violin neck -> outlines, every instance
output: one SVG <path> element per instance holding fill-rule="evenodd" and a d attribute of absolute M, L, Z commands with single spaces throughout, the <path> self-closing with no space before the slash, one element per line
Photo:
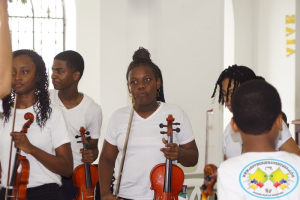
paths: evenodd
<path fill-rule="evenodd" d="M 18 156 L 20 153 L 20 149 L 18 148 L 16 148 L 15 158 L 14 161 L 12 173 L 10 182 L 10 186 L 13 186 L 15 183 L 15 179 L 17 170 L 18 160 Z"/>
<path fill-rule="evenodd" d="M 164 192 L 166 193 L 168 193 L 172 192 L 172 161 L 168 159 L 166 159 L 165 171 L 164 188 Z M 173 137 L 174 136 L 170 135 L 168 137 L 168 143 L 173 143 Z"/>

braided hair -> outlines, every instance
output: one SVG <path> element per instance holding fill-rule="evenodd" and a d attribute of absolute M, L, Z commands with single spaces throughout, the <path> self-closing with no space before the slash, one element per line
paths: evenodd
<path fill-rule="evenodd" d="M 231 88 L 232 80 L 234 85 L 234 86 L 232 95 L 238 86 L 239 86 L 245 82 L 251 80 L 255 79 L 259 79 L 264 80 L 264 78 L 257 76 L 256 75 L 251 69 L 245 66 L 231 65 L 233 66 L 230 66 L 221 73 L 215 85 L 214 91 L 211 97 L 212 98 L 214 97 L 218 86 L 219 86 L 219 97 L 218 102 L 222 104 L 222 106 L 225 102 L 224 101 L 224 96 L 222 92 L 222 83 L 224 79 L 229 78 L 229 83 L 227 87 L 226 98 L 227 96 L 226 100 L 228 101 L 229 91 L 230 86 Z"/>
<path fill-rule="evenodd" d="M 50 101 L 48 89 L 49 84 L 48 77 L 46 70 L 45 64 L 41 56 L 39 55 L 35 52 L 31 50 L 28 50 L 24 49 L 22 50 L 18 50 L 13 52 L 13 58 L 17 58 L 16 57 L 21 55 L 25 55 L 31 58 L 34 63 L 36 67 L 36 85 L 35 96 L 36 102 L 33 107 L 34 111 L 36 114 L 36 121 L 38 125 L 42 128 L 45 126 L 47 120 L 50 118 L 52 110 L 50 106 Z M 11 93 L 8 97 L 3 100 L 3 110 L 4 110 L 3 114 L 5 119 L 5 123 L 9 122 L 9 118 L 11 115 L 11 105 L 14 103 L 15 99 L 15 93 L 13 89 L 12 89 Z"/>
<path fill-rule="evenodd" d="M 151 56 L 148 50 L 142 47 L 138 47 L 140 48 L 136 51 L 135 52 L 133 56 L 133 60 L 128 67 L 126 75 L 126 80 L 128 80 L 128 77 L 129 73 L 133 68 L 141 66 L 148 67 L 152 70 L 155 76 L 156 80 L 159 78 L 161 81 L 161 86 L 158 90 L 157 102 L 158 101 L 165 102 L 163 87 L 163 80 L 161 71 L 157 65 L 152 62 L 150 58 Z"/>

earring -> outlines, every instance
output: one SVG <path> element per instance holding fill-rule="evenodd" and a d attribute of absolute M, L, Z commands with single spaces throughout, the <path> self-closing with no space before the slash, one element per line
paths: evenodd
<path fill-rule="evenodd" d="M 157 97 L 159 97 L 160 89 L 161 88 L 157 89 Z"/>
<path fill-rule="evenodd" d="M 129 97 L 132 97 L 132 95 L 133 94 L 129 93 Z"/>

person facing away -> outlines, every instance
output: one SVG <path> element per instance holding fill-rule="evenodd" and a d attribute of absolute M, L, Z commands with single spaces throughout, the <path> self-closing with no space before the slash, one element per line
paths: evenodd
<path fill-rule="evenodd" d="M 13 166 L 17 147 L 21 149 L 21 155 L 25 156 L 29 162 L 30 168 L 27 189 L 27 200 L 44 200 L 63 199 L 62 193 L 59 187 L 61 186 L 61 176 L 70 176 L 72 173 L 73 161 L 70 142 L 65 121 L 61 110 L 50 102 L 48 88 L 48 76 L 46 70 L 45 64 L 41 56 L 30 50 L 19 50 L 12 53 L 13 57 L 12 64 L 13 68 L 12 79 L 12 92 L 10 96 L 3 101 L 4 110 L 3 114 L 4 116 L 0 123 L 0 146 L 1 178 L 1 188 L 0 199 L 4 199 L 7 186 L 8 172 L 10 146 L 11 136 L 13 140 L 11 166 Z M 29 112 L 33 114 L 34 120 L 30 127 L 27 134 L 17 132 L 22 130 L 23 125 L 29 120 L 24 120 L 24 114 Z M 13 124 L 13 112 L 14 102 L 16 107 L 15 122 L 14 132 L 11 133 Z M 9 176 L 12 177 L 12 167 Z"/>
<path fill-rule="evenodd" d="M 133 107 L 134 111 L 123 171 L 119 194 L 118 195 L 120 199 L 138 199 L 149 200 L 154 198 L 154 192 L 150 188 L 150 172 L 154 166 L 160 163 L 165 163 L 166 158 L 180 163 L 184 166 L 193 166 L 197 164 L 198 158 L 198 150 L 194 138 L 190 122 L 185 112 L 178 106 L 166 103 L 161 98 L 163 93 L 162 82 L 162 78 L 159 68 L 150 60 L 150 54 L 147 49 L 141 47 L 133 54 L 133 59 L 128 68 L 126 75 L 128 90 L 135 103 Z M 113 113 L 110 119 L 99 161 L 99 173 L 101 196 L 101 200 L 117 199 L 114 195 L 110 193 L 110 186 L 114 168 L 116 175 L 115 183 L 117 182 L 121 159 L 132 105 L 126 107 L 119 109 Z M 162 130 L 159 126 L 160 123 L 167 124 L 166 119 L 170 113 L 174 116 L 176 122 L 181 124 L 173 127 L 174 129 L 178 127 L 182 130 L 178 133 L 174 132 L 174 143 L 167 143 L 165 135 L 160 135 Z"/>
<path fill-rule="evenodd" d="M 12 77 L 11 75 L 12 73 L 12 53 L 11 40 L 8 22 L 7 1 L 8 0 L 0 0 L 0 20 L 1 24 L 0 29 L 0 78 L 0 113 L 4 112 L 3 111 L 2 104 L 2 99 L 10 93 Z"/>
<path fill-rule="evenodd" d="M 69 50 L 57 54 L 54 59 L 52 69 L 52 82 L 55 90 L 50 90 L 50 98 L 53 103 L 61 108 L 65 117 L 68 127 L 72 150 L 73 155 L 74 169 L 78 166 L 84 163 L 92 164 L 97 159 L 99 151 L 98 148 L 98 143 L 102 121 L 102 111 L 100 106 L 96 103 L 90 97 L 83 93 L 78 92 L 78 84 L 83 74 L 84 68 L 84 61 L 81 55 L 74 51 Z M 66 200 L 72 199 L 76 198 L 77 193 L 77 189 L 74 185 L 72 177 L 67 178 L 63 177 L 63 181 L 62 190 Z M 81 134 L 79 133 L 80 127 L 84 127 L 91 134 L 86 136 L 92 137 L 88 141 L 89 145 L 89 149 L 85 151 L 82 151 L 83 145 L 82 143 L 76 143 L 82 139 L 74 137 Z"/>
<path fill-rule="evenodd" d="M 267 82 L 260 80 L 252 80 L 242 85 L 236 90 L 231 103 L 233 115 L 231 122 L 232 129 L 236 132 L 240 132 L 246 153 L 229 159 L 220 164 L 218 171 L 218 195 L 220 200 L 239 200 L 270 199 L 293 200 L 300 199 L 300 187 L 299 183 L 300 159 L 298 155 L 284 151 L 277 151 L 275 145 L 279 132 L 282 128 L 282 117 L 280 96 L 275 88 Z"/>
<path fill-rule="evenodd" d="M 237 88 L 246 82 L 257 79 L 264 80 L 262 77 L 256 75 L 249 67 L 243 66 L 233 65 L 222 71 L 215 85 L 214 91 L 212 97 L 213 98 L 215 96 L 217 88 L 219 87 L 219 91 L 218 102 L 223 105 L 224 103 L 231 113 L 232 111 L 231 104 L 231 100 L 234 93 Z M 225 129 L 223 136 L 222 148 L 224 156 L 224 161 L 225 159 L 240 155 L 243 151 L 243 143 L 241 137 L 239 133 L 234 133 L 229 123 Z M 297 145 L 293 139 L 289 130 L 285 123 L 282 120 L 282 129 L 279 133 L 278 137 L 276 141 L 276 149 L 279 150 L 286 151 L 300 155 L 300 151 Z"/>

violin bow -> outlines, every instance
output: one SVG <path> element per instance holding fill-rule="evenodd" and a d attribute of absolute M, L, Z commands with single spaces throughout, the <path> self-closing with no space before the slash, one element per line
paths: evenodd
<path fill-rule="evenodd" d="M 209 136 L 209 115 L 212 115 L 213 113 L 213 109 L 209 110 L 207 110 L 206 115 L 206 139 L 205 154 L 205 166 L 207 165 L 208 157 L 208 152 Z"/>
<path fill-rule="evenodd" d="M 12 151 L 13 141 L 13 137 L 11 137 L 10 151 L 9 162 L 8 170 L 7 183 L 5 194 L 5 200 L 7 200 L 8 191 L 9 185 L 10 174 L 11 168 L 11 161 Z M 18 96 L 15 92 L 15 99 L 14 104 L 13 115 L 12 128 L 12 132 L 14 132 L 15 123 L 16 111 L 16 107 Z"/>
<path fill-rule="evenodd" d="M 127 147 L 130 133 L 131 127 L 134 111 L 134 105 L 135 105 L 133 102 L 132 106 L 129 119 L 127 130 L 126 136 L 123 148 L 123 152 L 121 161 L 120 166 L 117 182 L 116 187 L 115 193 L 117 199 L 118 198 L 120 186 L 122 175 L 125 159 Z"/>
<path fill-rule="evenodd" d="M 201 187 L 202 189 L 201 200 L 207 200 L 207 196 L 212 196 L 213 194 L 213 187 L 216 181 L 217 177 L 217 168 L 215 165 L 211 164 L 207 164 L 208 158 L 208 153 L 209 135 L 209 115 L 213 114 L 213 109 L 206 111 L 206 139 L 205 158 L 204 177 L 204 183 Z"/>

